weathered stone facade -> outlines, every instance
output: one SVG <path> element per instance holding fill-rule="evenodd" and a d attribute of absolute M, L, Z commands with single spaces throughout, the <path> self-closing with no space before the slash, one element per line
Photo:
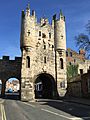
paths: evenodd
<path fill-rule="evenodd" d="M 64 96 L 66 92 L 67 85 L 66 70 L 66 42 L 65 23 L 65 18 L 60 10 L 60 18 L 59 16 L 58 20 L 54 14 L 52 21 L 52 25 L 51 23 L 50 25 L 47 18 L 41 18 L 40 23 L 37 22 L 37 18 L 35 14 L 35 11 L 32 11 L 32 15 L 31 16 L 30 11 L 29 4 L 26 9 L 26 12 L 22 11 L 21 31 L 21 40 L 20 38 L 21 44 L 20 48 L 21 47 L 22 58 L 21 77 L 21 100 L 30 100 L 35 98 L 35 82 L 39 75 L 40 76 L 46 76 L 52 80 L 53 79 L 55 83 L 55 89 L 51 90 L 53 91 L 52 98 L 56 97 L 56 93 L 57 94 L 60 96 Z"/>

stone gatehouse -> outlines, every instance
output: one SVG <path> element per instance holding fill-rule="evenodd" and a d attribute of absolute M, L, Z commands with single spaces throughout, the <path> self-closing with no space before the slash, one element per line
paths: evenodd
<path fill-rule="evenodd" d="M 50 25 L 47 18 L 41 18 L 39 23 L 37 22 L 37 18 L 34 10 L 32 11 L 32 15 L 31 13 L 29 4 L 26 9 L 26 11 L 22 11 L 21 26 L 21 37 L 20 41 L 21 45 L 22 60 L 21 75 L 21 100 L 28 100 L 40 97 L 47 98 L 54 98 L 58 95 L 59 96 L 64 96 L 66 92 L 67 83 L 66 72 L 66 42 L 65 23 L 65 18 L 61 11 L 60 10 L 59 17 L 58 19 L 56 15 L 53 16 L 52 22 Z"/>
<path fill-rule="evenodd" d="M 57 96 L 61 96 L 61 97 L 65 95 L 67 86 L 66 67 L 66 42 L 65 23 L 65 17 L 62 13 L 62 11 L 60 11 L 59 15 L 59 19 L 55 14 L 52 19 L 51 25 L 46 17 L 40 19 L 40 22 L 37 22 L 37 18 L 34 9 L 31 14 L 30 8 L 29 4 L 26 9 L 26 11 L 22 11 L 21 22 L 21 27 L 20 42 L 21 54 L 21 58 L 16 58 L 16 59 L 12 61 L 7 57 L 3 57 L 3 60 L 0 61 L 0 76 L 3 81 L 6 81 L 10 76 L 18 78 L 20 80 L 21 100 L 24 101 L 32 100 L 33 99 L 42 97 L 43 98 L 56 98 Z"/>

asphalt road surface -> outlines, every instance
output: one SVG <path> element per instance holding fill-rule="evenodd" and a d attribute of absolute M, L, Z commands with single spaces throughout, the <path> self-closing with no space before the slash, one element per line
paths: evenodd
<path fill-rule="evenodd" d="M 23 102 L 14 100 L 6 99 L 4 102 L 5 113 L 6 115 L 6 120 L 90 120 L 90 106 L 83 105 L 79 104 L 66 102 L 59 100 L 60 101 L 56 100 L 41 100 L 38 102 Z"/>

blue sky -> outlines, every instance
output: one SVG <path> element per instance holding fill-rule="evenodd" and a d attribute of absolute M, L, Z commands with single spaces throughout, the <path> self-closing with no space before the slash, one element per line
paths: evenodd
<path fill-rule="evenodd" d="M 74 37 L 80 33 L 85 31 L 85 23 L 86 25 L 89 19 L 90 21 L 90 0 L 31 0 L 30 3 L 30 9 L 33 10 L 33 8 L 36 12 L 36 16 L 37 14 L 38 19 L 43 16 L 44 16 L 50 19 L 48 20 L 51 21 L 52 17 L 55 13 L 59 14 L 60 9 L 62 9 L 64 16 L 65 14 L 66 20 L 66 27 L 67 43 L 67 47 L 69 47 L 77 51 L 78 50 L 75 44 L 75 42 Z M 0 59 L 3 55 L 7 55 L 14 59 L 14 56 L 19 56 L 21 55 L 20 50 L 20 34 L 21 16 L 21 12 L 24 8 L 24 11 L 28 2 L 28 0 L 0 0 Z"/>

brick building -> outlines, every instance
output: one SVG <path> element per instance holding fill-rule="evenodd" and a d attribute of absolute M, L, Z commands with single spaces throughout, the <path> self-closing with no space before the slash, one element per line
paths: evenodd
<path fill-rule="evenodd" d="M 69 48 L 67 48 L 66 55 L 67 66 L 74 65 L 78 65 L 78 74 L 88 73 L 87 72 L 87 71 L 89 68 L 90 64 L 90 60 L 87 60 L 85 57 L 85 51 L 81 49 L 78 54 L 76 51 L 75 51 Z"/>
<path fill-rule="evenodd" d="M 67 72 L 70 72 L 69 76 L 67 80 L 68 82 L 67 81 L 68 85 L 67 83 L 68 88 L 66 89 L 68 89 L 67 93 L 69 96 L 80 97 L 89 97 L 90 95 L 90 82 L 89 84 L 90 80 L 90 71 L 89 73 L 90 69 L 89 71 L 90 67 L 90 60 L 87 60 L 85 57 L 85 51 L 81 49 L 78 54 L 76 51 L 75 51 L 69 48 L 68 48 L 66 52 L 67 66 Z M 69 67 L 71 70 L 71 71 L 68 70 Z M 75 71 L 75 70 L 77 70 L 76 74 Z M 76 66 L 77 68 L 77 69 L 75 68 Z"/>

